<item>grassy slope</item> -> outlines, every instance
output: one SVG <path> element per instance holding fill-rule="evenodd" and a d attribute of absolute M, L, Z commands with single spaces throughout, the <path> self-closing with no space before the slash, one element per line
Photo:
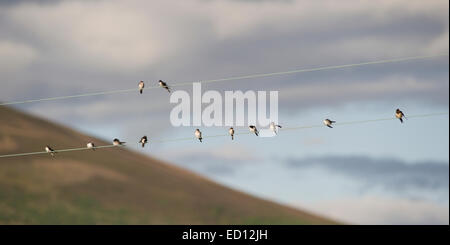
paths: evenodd
<path fill-rule="evenodd" d="M 12 158 L 0 158 L 0 224 L 329 224 L 331 221 L 294 209 L 261 199 L 224 187 L 193 173 L 151 158 L 120 148 L 109 148 L 90 151 L 60 153 L 53 159 L 47 155 L 40 155 Z M 50 144 L 56 149 L 82 147 L 91 140 L 98 145 L 109 144 L 100 140 L 76 132 L 70 129 L 0 106 L 0 154 L 41 151 L 46 144 Z"/>

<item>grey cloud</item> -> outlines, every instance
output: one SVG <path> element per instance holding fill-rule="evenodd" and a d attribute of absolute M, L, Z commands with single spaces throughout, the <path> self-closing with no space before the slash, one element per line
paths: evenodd
<path fill-rule="evenodd" d="M 11 6 L 25 3 L 29 3 L 46 4 L 52 4 L 58 2 L 63 1 L 65 0 L 1 0 L 0 2 L 0 6 Z"/>
<path fill-rule="evenodd" d="M 395 103 L 402 101 L 407 101 L 413 98 L 417 101 L 421 99 L 424 104 L 428 104 L 444 106 L 448 103 L 448 81 L 441 79 L 432 79 L 428 78 L 422 79 L 411 76 L 387 76 L 381 77 L 373 76 L 370 78 L 359 77 L 356 73 L 354 78 L 346 80 L 338 76 L 328 81 L 321 81 L 306 83 L 299 82 L 298 84 L 289 85 L 284 89 L 279 92 L 282 99 L 281 104 L 283 108 L 301 105 L 305 107 L 310 107 L 324 105 L 328 105 L 331 101 L 334 106 L 347 103 L 361 101 L 389 101 Z"/>
<path fill-rule="evenodd" d="M 187 154 L 183 155 L 182 163 L 183 167 L 186 167 L 206 175 L 234 175 L 237 170 L 235 166 L 230 166 L 230 161 L 207 153 L 201 153 L 201 155 L 197 154 Z M 172 160 L 175 161 L 177 160 Z"/>
<path fill-rule="evenodd" d="M 50 14 L 56 11 L 69 11 L 68 6 L 50 10 L 46 8 L 37 9 L 17 10 L 8 19 L 6 27 L 15 26 L 7 35 L 29 43 L 43 56 L 27 73 L 33 74 L 33 79 L 39 79 L 39 83 L 50 84 L 50 89 L 55 89 L 72 82 L 93 80 L 96 76 L 100 84 L 109 84 L 114 87 L 139 74 L 149 74 L 174 79 L 179 81 L 221 77 L 258 72 L 279 71 L 301 66 L 313 66 L 339 64 L 353 62 L 357 56 L 362 61 L 375 57 L 400 56 L 409 55 L 411 50 L 420 51 L 419 47 L 440 36 L 448 25 L 436 8 L 430 9 L 436 13 L 431 18 L 426 11 L 400 12 L 394 16 L 388 15 L 385 21 L 378 20 L 376 15 L 361 19 L 359 11 L 370 14 L 372 10 L 363 4 L 354 9 L 342 4 L 342 14 L 326 8 L 322 11 L 333 13 L 327 17 L 333 20 L 322 23 L 314 21 L 322 17 L 309 14 L 304 10 L 297 15 L 278 1 L 269 1 L 275 10 L 255 4 L 257 8 L 261 8 L 263 13 L 255 12 L 255 17 L 242 20 L 242 24 L 234 23 L 242 30 L 234 37 L 233 20 L 228 18 L 226 14 L 233 7 L 238 7 L 240 3 L 229 4 L 225 1 L 215 1 L 207 5 L 217 16 L 216 20 L 201 10 L 192 10 L 198 2 L 186 3 L 188 9 L 183 17 L 157 21 L 169 31 L 154 36 L 164 36 L 164 45 L 158 41 L 147 40 L 148 46 L 162 47 L 158 49 L 176 50 L 176 54 L 160 53 L 157 63 L 146 65 L 149 56 L 130 55 L 129 47 L 117 46 L 113 51 L 123 54 L 118 64 L 127 64 L 119 69 L 115 66 L 105 70 L 101 68 L 111 65 L 106 56 L 93 65 L 88 61 L 103 58 L 94 52 L 86 55 L 87 61 L 73 59 L 71 49 L 98 50 L 90 42 L 81 43 L 80 36 L 89 35 L 108 44 L 121 41 L 108 34 L 101 37 L 98 29 L 76 28 L 69 32 L 84 34 L 68 38 L 62 34 L 54 35 L 41 28 L 34 30 L 37 35 L 27 36 L 34 24 L 22 21 L 23 14 L 30 13 L 37 18 L 40 10 Z M 128 34 L 140 34 L 138 39 L 148 38 L 145 22 L 153 22 L 151 18 L 135 23 L 131 12 L 141 13 L 131 5 L 121 17 L 132 25 L 136 33 Z M 293 1 L 289 5 L 302 9 L 298 6 L 317 8 L 314 4 Z M 289 86 L 289 78 L 278 77 L 269 81 Z M 391 10 L 383 3 L 376 11 L 398 11 L 398 2 Z M 61 20 L 59 26 L 80 27 L 79 23 Z M 244 8 L 234 10 L 236 16 L 244 16 L 250 9 Z M 274 22 L 267 25 L 262 15 L 266 12 L 273 14 L 270 18 Z M 173 36 L 172 32 L 178 33 L 180 21 L 187 33 Z M 103 3 L 98 6 L 120 8 L 115 1 L 108 4 Z M 97 18 L 109 18 L 108 11 L 104 14 L 101 7 Z M 244 82 L 253 87 L 258 84 L 267 85 L 255 80 Z M 136 46 L 134 35 L 127 40 L 129 46 Z M 114 26 L 117 31 L 130 28 L 124 25 Z M 219 38 L 222 28 L 227 34 L 223 38 Z M 287 19 L 275 14 L 289 13 Z M 171 5 L 156 5 L 163 10 Z M 84 4 L 76 4 L 74 8 L 84 8 Z M 308 76 L 299 76 L 305 79 L 308 84 Z M 218 4 L 222 4 L 225 8 L 218 8 Z M 127 71 L 131 67 L 139 70 Z M 90 23 L 96 23 L 96 19 L 92 19 Z M 90 82 L 90 86 L 94 90 L 95 86 Z M 289 28 L 284 25 L 291 22 Z M 146 53 L 144 49 L 137 53 Z M 60 84 L 62 76 L 65 82 Z M 38 24 L 43 20 L 34 21 Z M 342 79 L 349 79 L 348 75 Z M 49 24 L 54 25 L 52 20 Z"/>
<path fill-rule="evenodd" d="M 174 5 L 167 1 L 126 1 L 60 1 L 42 1 L 49 4 L 36 4 L 25 1 L 0 8 L 0 63 L 16 68 L 0 73 L 1 84 L 0 99 L 6 101 L 41 98 L 134 87 L 142 79 L 151 83 L 161 79 L 174 83 L 322 66 L 363 62 L 373 60 L 448 51 L 448 3 L 437 1 L 405 1 L 358 2 L 342 1 L 339 5 L 327 0 L 319 3 L 308 1 L 238 1 L 182 1 Z M 408 62 L 391 65 L 376 65 L 366 68 L 351 69 L 233 81 L 206 85 L 204 89 L 231 90 L 280 90 L 280 109 L 289 110 L 304 107 L 324 106 L 321 97 L 324 91 L 316 88 L 320 86 L 353 87 L 353 85 L 381 88 L 387 84 L 393 86 L 397 77 L 400 85 L 389 91 L 357 91 L 353 89 L 333 96 L 333 106 L 354 102 L 379 100 L 390 101 L 419 99 L 448 107 L 448 58 L 416 62 Z M 152 98 L 146 98 L 146 103 L 140 104 L 128 94 L 115 97 L 96 97 L 19 106 L 18 107 L 64 122 L 79 123 L 111 123 L 111 118 L 118 117 L 117 123 L 124 132 L 137 123 L 130 121 L 139 117 L 133 114 L 146 113 L 168 119 L 167 105 L 156 109 L 152 103 L 165 99 L 162 94 L 152 93 Z M 100 114 L 93 112 L 102 106 L 106 109 Z M 294 95 L 303 91 L 310 91 L 306 96 Z M 415 81 L 411 88 L 403 81 Z M 15 54 L 24 54 L 13 63 Z M 136 110 L 138 104 L 148 109 Z M 120 98 L 120 105 L 114 102 L 114 98 Z"/>
<path fill-rule="evenodd" d="M 254 154 L 243 145 L 226 144 L 220 147 L 205 149 L 185 148 L 176 152 L 167 153 L 165 152 L 160 153 L 160 154 L 169 156 L 169 160 L 178 163 L 184 167 L 190 168 L 198 172 L 209 175 L 210 174 L 218 176 L 223 175 L 233 175 L 243 166 L 250 164 L 256 163 L 256 162 L 260 163 L 264 161 Z"/>
<path fill-rule="evenodd" d="M 398 191 L 406 191 L 413 187 L 431 190 L 448 190 L 449 180 L 449 167 L 448 163 L 438 162 L 427 162 L 407 163 L 403 161 L 394 159 L 379 159 L 363 156 L 331 156 L 327 157 L 298 159 L 290 159 L 286 160 L 287 167 L 296 168 L 301 168 L 320 167 L 330 171 L 363 181 L 367 187 L 381 186 L 389 190 Z"/>

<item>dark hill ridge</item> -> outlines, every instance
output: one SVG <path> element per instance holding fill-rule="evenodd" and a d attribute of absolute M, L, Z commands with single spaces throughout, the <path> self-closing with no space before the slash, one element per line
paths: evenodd
<path fill-rule="evenodd" d="M 191 172 L 123 148 L 108 148 L 95 151 L 60 152 L 53 160 L 48 154 L 8 158 L 0 158 L 0 224 L 330 224 L 334 222 L 301 211 L 264 200 L 222 186 Z M 42 151 L 45 144 L 50 144 L 56 149 L 84 147 L 85 142 L 92 141 L 98 145 L 111 144 L 80 133 L 73 130 L 12 109 L 0 106 L 0 154 Z"/>

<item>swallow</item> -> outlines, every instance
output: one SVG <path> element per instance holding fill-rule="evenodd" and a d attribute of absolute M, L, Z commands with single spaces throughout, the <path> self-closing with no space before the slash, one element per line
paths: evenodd
<path fill-rule="evenodd" d="M 200 142 L 202 142 L 202 134 L 200 130 L 198 129 L 196 129 L 195 132 L 195 137 L 199 139 Z"/>
<path fill-rule="evenodd" d="M 161 80 L 159 80 L 159 86 L 166 89 L 169 93 L 171 92 L 170 89 L 166 83 Z"/>
<path fill-rule="evenodd" d="M 95 151 L 95 147 L 94 143 L 90 142 L 88 143 L 87 144 L 87 148 L 92 149 L 94 151 Z"/>
<path fill-rule="evenodd" d="M 396 115 L 395 113 L 396 118 L 397 118 L 399 119 L 402 124 L 403 122 L 403 117 L 407 118 L 406 117 L 403 112 L 399 109 L 396 109 Z"/>
<path fill-rule="evenodd" d="M 48 154 L 49 152 L 52 157 L 53 157 L 56 152 L 49 146 L 47 145 L 45 148 L 45 150 Z"/>
<path fill-rule="evenodd" d="M 276 134 L 277 134 L 277 130 L 278 128 L 282 128 L 282 126 L 278 125 L 277 125 L 273 122 L 271 122 L 270 125 L 270 129 Z"/>
<path fill-rule="evenodd" d="M 140 81 L 138 85 L 140 94 L 144 93 L 143 92 L 144 87 L 145 85 L 143 81 Z"/>
<path fill-rule="evenodd" d="M 127 142 L 122 142 L 118 139 L 116 137 L 113 141 L 113 145 L 115 145 L 116 146 L 125 144 Z"/>
<path fill-rule="evenodd" d="M 333 123 L 336 123 L 336 121 L 333 121 L 329 119 L 326 119 L 323 121 L 326 126 L 330 128 L 334 128 L 331 126 Z"/>
<path fill-rule="evenodd" d="M 258 136 L 258 132 L 259 133 L 257 129 L 254 125 L 250 125 L 249 128 L 249 130 L 254 133 L 255 133 L 256 136 Z"/>
<path fill-rule="evenodd" d="M 143 136 L 140 140 L 140 141 L 138 142 L 142 144 L 142 148 L 144 148 L 145 144 L 149 142 L 148 141 L 147 136 Z"/>
<path fill-rule="evenodd" d="M 230 127 L 229 132 L 230 136 L 231 134 L 231 139 L 234 140 L 234 131 L 233 127 Z"/>

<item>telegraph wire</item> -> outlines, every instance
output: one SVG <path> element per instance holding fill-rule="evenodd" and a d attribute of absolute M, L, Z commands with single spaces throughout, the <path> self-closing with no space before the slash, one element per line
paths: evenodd
<path fill-rule="evenodd" d="M 388 117 L 384 118 L 372 119 L 355 121 L 337 122 L 333 126 L 341 126 L 359 124 L 369 123 L 374 122 L 394 120 L 399 120 L 395 117 Z M 165 143 L 183 141 L 196 140 L 196 137 L 183 137 L 185 138 L 164 139 L 160 139 L 150 140 L 149 144 L 154 143 Z M 35 155 L 44 154 L 50 154 L 44 151 L 39 152 L 35 152 L 21 153 L 12 154 L 0 155 L 0 158 L 7 158 L 14 157 Z M 299 126 L 289 127 L 283 127 L 282 131 L 291 130 L 297 130 L 324 127 L 324 124 L 316 124 L 314 125 Z M 448 115 L 450 112 L 439 112 L 437 113 L 420 114 L 414 115 L 409 115 L 408 118 L 423 118 L 437 116 Z M 92 150 L 92 148 L 82 147 L 80 148 L 75 148 L 61 149 L 59 150 L 55 149 L 55 153 L 77 151 Z M 123 147 L 127 145 L 104 145 L 94 147 L 94 149 L 110 148 L 117 147 Z M 204 138 L 230 137 L 229 134 L 220 134 L 216 135 L 203 136 Z M 252 132 L 238 132 L 234 135 L 241 135 L 252 134 Z"/>
<path fill-rule="evenodd" d="M 267 77 L 274 76 L 292 74 L 298 73 L 340 69 L 370 65 L 400 62 L 440 57 L 446 56 L 450 55 L 447 53 L 440 54 L 421 56 L 415 56 L 391 59 L 386 59 L 382 60 L 357 63 L 341 65 L 325 66 L 313 68 L 309 68 L 299 69 L 287 71 L 267 73 L 263 73 L 239 76 L 234 76 L 226 78 L 196 81 L 187 82 L 171 84 L 168 86 L 173 87 L 177 87 L 190 85 L 196 82 L 203 83 L 201 84 L 210 83 L 223 82 L 225 81 L 238 80 Z M 105 95 L 123 93 L 138 92 L 138 87 L 135 88 L 129 89 L 114 90 L 95 92 L 80 94 L 45 98 L 37 99 L 32 99 L 19 101 L 15 101 L 0 103 L 0 106 L 21 104 L 39 102 L 60 100 L 83 97 Z M 158 86 L 148 86 L 144 90 L 161 88 Z"/>

